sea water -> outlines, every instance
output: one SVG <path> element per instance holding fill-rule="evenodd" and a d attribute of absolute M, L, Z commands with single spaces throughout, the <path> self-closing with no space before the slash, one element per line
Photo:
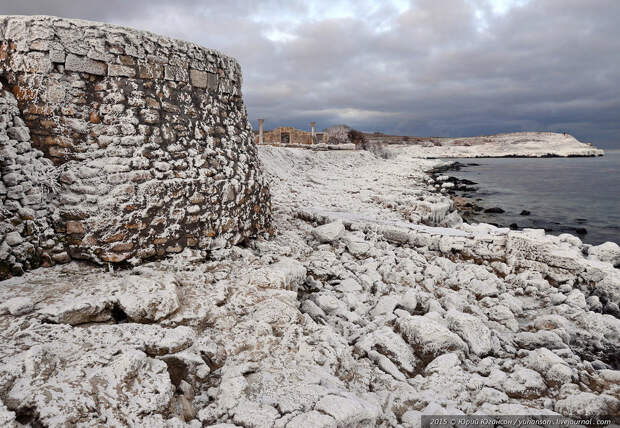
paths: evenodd
<path fill-rule="evenodd" d="M 486 208 L 499 207 L 506 211 L 502 214 L 488 214 L 480 213 L 475 216 L 476 221 L 506 225 L 515 224 L 520 228 L 542 228 L 553 234 L 570 233 L 580 237 L 583 242 L 596 245 L 609 240 L 620 244 L 620 150 L 608 150 L 603 157 L 573 158 L 491 158 L 464 160 L 458 160 L 468 165 L 459 171 L 450 171 L 448 175 L 475 181 L 478 191 L 463 196 L 482 199 L 476 203 Z M 519 214 L 524 210 L 532 212 L 528 217 Z"/>

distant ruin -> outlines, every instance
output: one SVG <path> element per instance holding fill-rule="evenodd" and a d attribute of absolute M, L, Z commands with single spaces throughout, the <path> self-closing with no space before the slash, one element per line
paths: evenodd
<path fill-rule="evenodd" d="M 264 119 L 259 119 L 259 128 L 258 133 L 254 136 L 256 144 L 264 144 L 280 146 L 309 146 L 315 144 L 327 144 L 327 134 L 320 132 L 317 133 L 315 127 L 317 122 L 310 122 L 311 127 L 311 131 L 305 131 L 297 129 L 293 127 L 278 127 L 272 130 L 264 131 Z"/>
<path fill-rule="evenodd" d="M 185 247 L 208 249 L 232 244 L 271 230 L 270 193 L 260 170 L 256 150 L 241 93 L 240 65 L 232 58 L 197 45 L 123 27 L 44 16 L 0 16 L 0 268 L 0 279 L 37 266 L 66 262 L 74 258 L 113 263 L 140 260 L 182 251 Z"/>

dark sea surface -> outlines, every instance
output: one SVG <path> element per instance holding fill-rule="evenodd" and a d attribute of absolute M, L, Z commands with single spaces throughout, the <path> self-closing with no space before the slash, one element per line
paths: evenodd
<path fill-rule="evenodd" d="M 518 158 L 458 159 L 462 164 L 476 163 L 480 166 L 467 166 L 458 171 L 448 171 L 447 175 L 476 182 L 477 192 L 456 193 L 474 199 L 481 198 L 476 203 L 486 208 L 499 207 L 507 211 L 502 214 L 477 213 L 473 220 L 507 226 L 515 222 L 519 227 L 542 228 L 553 234 L 570 233 L 580 237 L 584 243 L 599 244 L 609 240 L 620 244 L 620 150 L 607 150 L 604 157 L 588 158 Z M 531 216 L 520 216 L 522 210 L 530 210 Z M 576 234 L 577 228 L 585 228 L 587 234 Z"/>

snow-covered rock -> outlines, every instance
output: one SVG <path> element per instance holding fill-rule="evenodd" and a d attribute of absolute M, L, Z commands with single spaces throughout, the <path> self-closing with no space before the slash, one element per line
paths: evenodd
<path fill-rule="evenodd" d="M 178 309 L 180 304 L 179 299 L 179 290 L 177 290 L 176 281 L 173 275 L 168 275 L 155 279 L 135 275 L 131 275 L 122 280 L 124 290 L 118 297 L 118 303 L 120 307 L 127 315 L 130 320 L 140 322 L 150 322 L 159 320 L 168 316 Z"/>
<path fill-rule="evenodd" d="M 342 222 L 337 221 L 331 223 L 325 224 L 314 229 L 313 233 L 318 240 L 322 243 L 329 243 L 334 241 L 340 238 L 344 234 L 345 230 L 344 226 Z"/>
<path fill-rule="evenodd" d="M 423 359 L 434 358 L 445 353 L 457 351 L 467 351 L 467 346 L 459 336 L 453 333 L 446 327 L 433 320 L 429 317 L 417 316 L 410 316 L 412 317 L 397 319 L 396 324 L 403 337 L 412 347 L 415 353 Z"/>
<path fill-rule="evenodd" d="M 469 346 L 469 351 L 479 356 L 483 356 L 489 353 L 492 348 L 491 332 L 480 318 L 472 315 L 453 310 L 447 313 L 446 317 L 450 330 L 458 334 Z"/>
<path fill-rule="evenodd" d="M 617 411 L 620 388 L 616 357 L 620 334 L 620 319 L 613 315 L 618 295 L 618 270 L 599 252 L 568 236 L 554 237 L 539 231 L 512 231 L 487 225 L 438 225 L 456 214 L 448 197 L 429 190 L 425 171 L 441 161 L 413 159 L 407 148 L 388 161 L 363 151 L 310 152 L 306 150 L 259 147 L 260 157 L 271 180 L 276 235 L 268 239 L 258 238 L 239 247 L 209 251 L 188 251 L 131 269 L 116 271 L 75 263 L 32 271 L 0 283 L 0 422 L 8 424 L 17 419 L 47 425 L 190 426 L 271 426 L 275 427 L 418 426 L 421 414 L 541 414 L 594 415 Z M 321 243 L 313 233 L 316 223 L 336 229 L 329 242 Z"/>
<path fill-rule="evenodd" d="M 609 395 L 605 394 L 597 394 L 586 392 L 581 392 L 567 397 L 556 402 L 554 407 L 555 411 L 569 417 L 590 418 L 595 416 L 614 415 L 620 410 L 620 400 Z"/>

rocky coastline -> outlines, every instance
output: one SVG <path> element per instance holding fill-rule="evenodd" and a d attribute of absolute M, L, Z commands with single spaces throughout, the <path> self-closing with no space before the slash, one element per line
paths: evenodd
<path fill-rule="evenodd" d="M 595 234 L 598 238 L 588 240 L 590 229 L 588 218 L 577 218 L 568 223 L 563 223 L 552 217 L 547 218 L 544 214 L 532 213 L 532 208 L 524 203 L 517 209 L 514 205 L 510 209 L 502 205 L 485 186 L 466 177 L 475 177 L 474 171 L 481 164 L 462 160 L 446 160 L 446 162 L 428 171 L 434 180 L 432 186 L 438 193 L 448 195 L 452 200 L 455 208 L 467 223 L 488 223 L 498 227 L 506 227 L 512 230 L 521 230 L 525 228 L 536 228 L 543 229 L 548 233 L 556 235 L 567 233 L 575 235 L 590 244 L 603 243 L 599 236 L 605 236 L 605 232 L 598 230 Z M 493 164 L 487 164 L 486 168 L 492 167 Z"/>
<path fill-rule="evenodd" d="M 457 138 L 437 137 L 428 138 L 416 137 L 407 137 L 407 142 L 405 146 L 414 152 L 416 157 L 423 158 L 487 158 L 502 157 L 509 158 L 532 157 L 536 158 L 555 157 L 587 157 L 604 156 L 604 151 L 595 147 L 591 144 L 581 142 L 571 135 L 563 133 L 541 132 L 513 132 L 493 135 Z M 404 141 L 400 140 L 389 140 L 391 144 L 401 145 Z"/>
<path fill-rule="evenodd" d="M 299 427 L 418 427 L 422 414 L 447 415 L 477 414 L 556 415 L 587 419 L 620 413 L 620 269 L 620 248 L 615 242 L 591 247 L 572 235 L 551 236 L 540 230 L 515 231 L 486 224 L 464 224 L 450 197 L 434 190 L 435 179 L 426 172 L 445 163 L 418 158 L 417 148 L 404 148 L 387 160 L 363 151 L 316 151 L 262 146 L 257 151 L 271 192 L 275 237 L 250 240 L 227 249 L 201 250 L 188 248 L 164 259 L 123 270 L 77 262 L 37 269 L 0 283 L 0 425 L 35 426 Z"/>

